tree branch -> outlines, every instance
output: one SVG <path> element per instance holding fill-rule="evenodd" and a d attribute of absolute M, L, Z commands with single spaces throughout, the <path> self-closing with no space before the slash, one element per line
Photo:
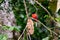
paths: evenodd
<path fill-rule="evenodd" d="M 27 17 L 29 17 L 28 14 L 27 8 L 25 0 L 23 0 L 25 8 L 26 13 Z"/>
<path fill-rule="evenodd" d="M 40 23 L 49 31 L 55 34 L 55 35 L 59 35 L 57 33 L 53 31 L 45 25 L 40 21 L 33 18 L 30 19 L 33 19 Z"/>
<path fill-rule="evenodd" d="M 26 13 L 27 17 L 28 18 L 29 18 L 27 8 L 25 0 L 23 0 Z M 25 27 L 22 33 L 19 37 L 18 40 L 20 40 L 20 39 L 24 33 L 27 27 Z"/>
<path fill-rule="evenodd" d="M 51 19 L 56 23 L 58 23 L 53 19 L 55 18 L 51 16 L 49 11 L 40 3 L 38 1 L 34 0 L 34 1 L 46 11 Z"/>
<path fill-rule="evenodd" d="M 24 33 L 27 27 L 25 27 L 22 33 L 19 37 L 18 40 L 20 40 L 20 39 Z"/>
<path fill-rule="evenodd" d="M 37 4 L 43 8 L 48 14 L 50 16 L 51 16 L 49 11 L 42 5 L 40 4 L 42 3 L 37 2 L 39 1 L 34 0 Z"/>
<path fill-rule="evenodd" d="M 31 40 L 30 34 L 28 35 L 30 40 Z"/>

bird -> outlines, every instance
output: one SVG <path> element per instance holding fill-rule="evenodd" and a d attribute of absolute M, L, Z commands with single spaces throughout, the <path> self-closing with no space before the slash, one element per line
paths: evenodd
<path fill-rule="evenodd" d="M 32 17 L 33 19 L 32 20 L 36 22 L 37 22 L 38 18 L 38 15 L 34 12 L 32 13 Z"/>
<path fill-rule="evenodd" d="M 32 20 L 33 20 L 36 27 L 38 27 L 36 26 L 40 27 L 40 24 L 38 20 L 38 16 L 37 13 L 33 12 L 32 15 Z"/>

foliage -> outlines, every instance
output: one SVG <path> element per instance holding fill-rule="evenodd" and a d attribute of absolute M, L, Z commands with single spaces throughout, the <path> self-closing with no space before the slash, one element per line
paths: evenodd
<path fill-rule="evenodd" d="M 60 22 L 60 18 L 55 18 L 56 21 Z"/>
<path fill-rule="evenodd" d="M 17 25 L 20 25 L 21 26 L 21 29 L 20 29 L 22 31 L 25 27 L 26 26 L 26 20 L 27 20 L 27 17 L 26 17 L 26 12 L 25 12 L 24 4 L 23 4 L 23 0 L 16 0 L 15 1 L 13 0 L 11 2 L 15 16 Z M 36 4 L 33 5 L 29 3 L 29 1 L 26 0 L 26 3 L 28 8 L 29 15 L 31 17 L 32 12 L 37 12 L 38 15 L 38 20 L 39 20 L 45 24 L 46 24 L 45 20 L 46 21 L 46 18 L 48 20 L 49 17 L 48 14 L 46 12 L 43 8 Z M 48 36 L 49 32 L 42 25 L 41 26 L 40 28 L 35 27 L 35 33 L 31 36 L 32 37 L 32 40 L 40 40 Z M 49 7 L 49 1 L 46 0 L 41 2 L 42 5 L 49 10 L 48 8 Z M 52 26 L 51 25 L 47 23 L 47 25 Z M 38 10 L 35 9 L 37 8 Z M 36 6 L 34 7 L 34 6 Z M 35 7 L 37 7 L 35 8 Z M 49 22 L 50 23 L 50 22 Z M 41 32 L 40 31 L 41 31 Z"/>
<path fill-rule="evenodd" d="M 3 1 L 5 0 L 0 0 L 0 5 Z"/>
<path fill-rule="evenodd" d="M 10 26 L 4 26 L 2 27 L 3 30 L 10 30 L 11 31 L 15 30 L 15 31 L 22 32 L 26 25 L 27 22 L 27 16 L 26 16 L 25 7 L 24 6 L 23 0 L 12 0 L 9 2 L 11 5 L 14 12 L 15 18 L 16 18 L 16 24 L 17 26 L 12 26 L 10 27 Z M 29 3 L 29 1 L 28 0 L 26 0 L 27 8 L 28 8 L 29 16 L 31 17 L 32 12 L 36 12 L 38 16 L 38 20 L 40 20 L 41 22 L 44 23 L 47 27 L 51 27 L 51 28 L 55 26 L 51 23 L 51 20 L 49 16 L 45 10 L 37 4 L 36 3 L 33 5 Z M 47 36 L 50 35 L 49 31 L 45 28 L 41 24 L 39 28 L 34 25 L 34 34 L 33 35 L 31 35 L 32 40 L 42 40 L 43 39 L 43 40 L 48 40 L 50 38 Z M 48 9 L 48 11 L 51 13 L 52 16 L 54 16 L 52 15 L 55 10 L 56 5 L 55 5 L 56 3 L 53 2 L 55 4 L 52 6 L 52 4 L 48 0 L 40 1 L 40 0 L 37 1 L 41 2 L 41 3 L 44 7 Z M 0 35 L 0 39 L 2 40 L 3 39 L 4 40 L 5 39 L 6 40 L 6 37 L 3 37 L 2 35 Z M 55 18 L 56 21 L 60 21 L 60 18 Z M 0 0 L 0 3 L 2 3 L 3 2 L 3 0 Z M 17 26 L 19 26 L 18 28 Z M 36 6 L 34 7 L 34 6 Z M 35 7 L 37 7 L 35 8 Z M 37 10 L 36 9 L 37 8 Z M 55 6 L 54 6 L 55 5 Z M 19 27 L 20 27 L 20 28 Z M 25 36 L 24 37 L 25 37 Z"/>
<path fill-rule="evenodd" d="M 6 37 L 8 36 L 4 34 L 0 34 L 0 40 L 7 40 L 8 37 Z"/>
<path fill-rule="evenodd" d="M 41 40 L 48 40 L 50 38 L 48 37 L 45 38 Z"/>
<path fill-rule="evenodd" d="M 14 26 L 3 26 L 2 29 L 4 30 L 8 30 L 13 31 L 14 30 L 19 32 L 20 30 L 18 27 Z"/>

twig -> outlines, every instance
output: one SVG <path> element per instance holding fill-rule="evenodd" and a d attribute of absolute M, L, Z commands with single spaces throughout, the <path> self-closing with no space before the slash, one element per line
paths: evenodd
<path fill-rule="evenodd" d="M 40 21 L 33 18 L 30 18 L 35 20 L 44 26 L 47 30 L 57 35 L 59 35 L 57 33 L 53 31 L 45 25 Z"/>
<path fill-rule="evenodd" d="M 20 39 L 24 33 L 26 29 L 28 27 L 24 27 L 26 28 L 24 29 L 22 34 L 19 36 L 18 40 L 20 40 Z"/>
<path fill-rule="evenodd" d="M 56 33 L 49 28 L 40 21 L 38 19 L 38 23 L 39 21 L 45 28 L 51 32 L 52 32 L 57 35 L 57 33 Z"/>
<path fill-rule="evenodd" d="M 27 17 L 29 17 L 28 14 L 27 8 L 25 0 L 23 0 L 25 8 L 26 13 Z"/>
<path fill-rule="evenodd" d="M 55 18 L 51 16 L 49 11 L 40 3 L 38 1 L 34 0 L 34 1 L 46 11 L 52 20 L 56 23 L 58 23 L 53 19 Z"/>
<path fill-rule="evenodd" d="M 29 18 L 27 8 L 25 0 L 23 0 L 26 13 L 28 19 L 28 16 Z M 25 27 L 22 34 L 19 36 L 18 40 L 21 38 L 25 31 L 27 27 Z"/>
<path fill-rule="evenodd" d="M 28 38 L 28 34 L 27 36 L 27 40 L 30 40 Z"/>
<path fill-rule="evenodd" d="M 30 33 L 27 35 L 29 38 L 29 40 L 31 40 Z M 29 32 L 29 31 L 28 30 L 28 32 Z"/>
<path fill-rule="evenodd" d="M 29 36 L 29 40 L 31 40 L 30 34 L 27 36 Z"/>
<path fill-rule="evenodd" d="M 48 14 L 50 16 L 51 16 L 49 11 L 42 5 L 40 4 L 42 3 L 37 2 L 39 1 L 34 0 L 37 4 L 43 8 Z"/>

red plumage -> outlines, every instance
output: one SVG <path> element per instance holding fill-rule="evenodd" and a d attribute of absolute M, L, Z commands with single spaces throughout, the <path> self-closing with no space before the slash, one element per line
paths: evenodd
<path fill-rule="evenodd" d="M 37 22 L 38 18 L 38 15 L 36 13 L 32 13 L 32 18 L 35 18 L 32 20 Z"/>
<path fill-rule="evenodd" d="M 38 19 L 38 17 L 36 13 L 34 13 L 33 15 L 32 13 L 32 18 L 37 19 Z"/>

